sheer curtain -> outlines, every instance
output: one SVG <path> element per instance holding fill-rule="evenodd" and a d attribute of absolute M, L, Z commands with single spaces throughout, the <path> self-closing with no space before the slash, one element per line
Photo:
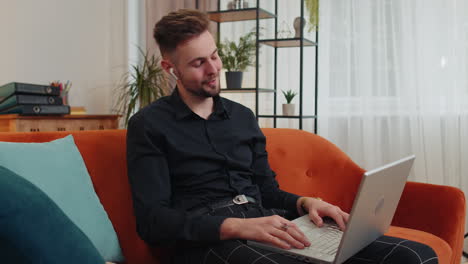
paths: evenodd
<path fill-rule="evenodd" d="M 467 0 L 365 0 L 345 1 L 321 1 L 320 51 L 319 56 L 320 73 L 319 80 L 319 134 L 334 142 L 364 168 L 369 169 L 414 153 L 416 160 L 410 180 L 455 186 L 468 193 L 468 6 Z"/>

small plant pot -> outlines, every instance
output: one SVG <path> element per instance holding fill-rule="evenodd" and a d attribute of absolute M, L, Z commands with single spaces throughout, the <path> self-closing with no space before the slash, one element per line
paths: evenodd
<path fill-rule="evenodd" d="M 283 104 L 282 107 L 283 111 L 283 115 L 286 116 L 291 116 L 295 115 L 295 104 Z"/>
<path fill-rule="evenodd" d="M 237 89 L 242 88 L 241 85 L 242 87 L 243 72 L 238 71 L 235 71 L 231 72 L 227 72 L 225 73 L 226 79 L 226 83 L 227 89 Z"/>

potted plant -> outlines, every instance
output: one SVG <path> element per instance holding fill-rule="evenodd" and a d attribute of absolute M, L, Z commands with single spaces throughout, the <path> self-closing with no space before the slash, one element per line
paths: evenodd
<path fill-rule="evenodd" d="M 251 32 L 239 38 L 238 44 L 233 41 L 226 40 L 222 43 L 218 43 L 218 53 L 223 63 L 223 65 L 226 70 L 226 77 L 227 89 L 241 88 L 242 83 L 243 71 L 245 71 L 248 66 L 253 66 L 255 57 L 256 47 L 255 32 Z"/>
<path fill-rule="evenodd" d="M 282 92 L 285 98 L 286 102 L 287 103 L 282 105 L 283 111 L 283 115 L 288 116 L 293 116 L 295 113 L 295 104 L 293 104 L 291 103 L 294 98 L 297 94 L 298 93 L 291 90 L 287 90 L 287 91 L 282 90 Z"/>
<path fill-rule="evenodd" d="M 141 63 L 136 65 L 131 65 L 131 71 L 124 74 L 121 84 L 117 88 L 118 98 L 116 102 L 116 109 L 118 113 L 124 116 L 125 120 L 125 126 L 127 126 L 130 118 L 135 112 L 159 98 L 169 94 L 169 85 L 164 71 L 160 65 L 160 58 L 149 54 L 141 49 L 139 49 L 141 55 L 143 59 Z"/>
<path fill-rule="evenodd" d="M 317 30 L 319 21 L 319 0 L 305 0 L 305 4 L 306 8 L 305 8 L 308 13 L 309 17 L 309 26 L 308 30 L 309 32 Z"/>

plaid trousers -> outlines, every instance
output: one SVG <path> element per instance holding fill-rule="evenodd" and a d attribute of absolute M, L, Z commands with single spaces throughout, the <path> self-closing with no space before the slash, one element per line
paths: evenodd
<path fill-rule="evenodd" d="M 175 251 L 172 261 L 175 264 L 265 264 L 290 264 L 307 263 L 302 260 L 279 253 L 270 251 L 249 245 L 243 240 L 228 240 L 214 243 L 199 243 L 194 245 L 178 247 Z M 386 236 L 382 236 L 349 259 L 345 262 L 346 264 L 369 263 L 397 263 L 438 264 L 438 259 L 434 251 L 429 246 L 416 242 L 399 238 Z M 236 205 L 215 210 L 208 214 L 247 218 L 260 217 L 264 216 L 279 215 L 288 219 L 295 218 L 284 210 L 280 209 L 266 209 L 254 204 L 246 204 L 242 205 Z"/>

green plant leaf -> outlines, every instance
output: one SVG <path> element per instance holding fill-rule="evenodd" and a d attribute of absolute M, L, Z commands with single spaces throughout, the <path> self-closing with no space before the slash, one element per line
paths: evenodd
<path fill-rule="evenodd" d="M 151 55 L 139 48 L 140 55 L 142 59 L 141 63 L 136 65 L 131 65 L 131 70 L 123 75 L 120 84 L 116 87 L 118 96 L 114 108 L 117 113 L 123 115 L 125 119 L 125 126 L 127 126 L 130 118 L 135 112 L 163 96 L 167 95 L 169 92 L 168 82 L 163 70 L 160 65 L 160 57 L 156 57 L 155 55 Z"/>
<path fill-rule="evenodd" d="M 253 66 L 255 58 L 256 48 L 255 32 L 252 32 L 240 37 L 237 44 L 235 41 L 224 40 L 226 41 L 218 44 L 218 53 L 223 63 L 224 68 L 228 71 L 245 71 L 248 66 Z"/>
<path fill-rule="evenodd" d="M 305 0 L 305 8 L 308 13 L 309 17 L 308 31 L 311 32 L 311 31 L 315 31 L 318 29 L 319 21 L 319 0 Z"/>
<path fill-rule="evenodd" d="M 287 91 L 282 90 L 282 92 L 284 96 L 287 103 L 288 104 L 290 104 L 294 98 L 297 94 L 298 93 L 291 90 L 287 90 Z"/>

